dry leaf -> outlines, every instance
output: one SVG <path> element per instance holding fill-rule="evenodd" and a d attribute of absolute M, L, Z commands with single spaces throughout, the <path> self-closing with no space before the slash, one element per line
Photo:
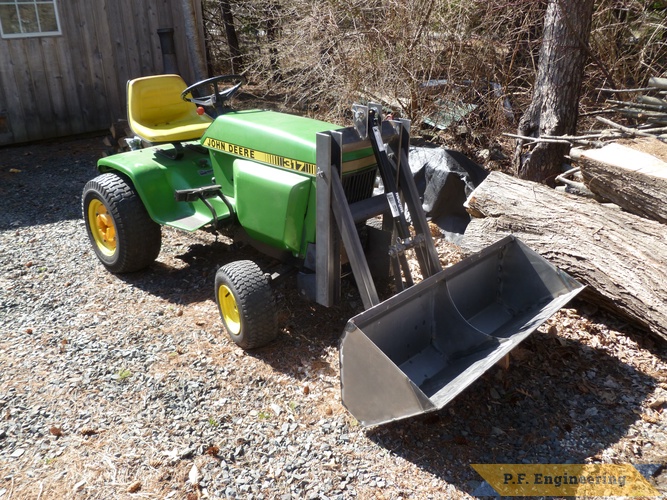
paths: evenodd
<path fill-rule="evenodd" d="M 497 365 L 498 366 L 504 370 L 508 370 L 510 366 L 510 355 L 508 354 L 496 363 Z"/>
<path fill-rule="evenodd" d="M 468 445 L 468 441 L 465 437 L 461 436 L 455 436 L 453 439 L 454 443 L 458 444 L 459 445 Z"/>
<path fill-rule="evenodd" d="M 53 426 L 51 426 L 49 430 L 50 434 L 55 435 L 53 436 L 59 437 L 63 436 L 63 432 L 62 431 L 59 427 Z"/>
<path fill-rule="evenodd" d="M 514 390 L 516 391 L 516 392 L 525 396 L 529 397 L 529 398 L 534 400 L 535 398 L 527 391 L 523 389 L 519 388 L 518 388 Z"/>
<path fill-rule="evenodd" d="M 660 423 L 660 419 L 654 415 L 642 414 L 641 417 L 645 422 L 652 424 L 658 424 Z"/>
<path fill-rule="evenodd" d="M 658 397 L 657 399 L 650 403 L 648 404 L 649 408 L 653 409 L 657 409 L 667 404 L 667 397 Z"/>
<path fill-rule="evenodd" d="M 194 486 L 198 485 L 200 480 L 199 470 L 198 469 L 195 463 L 193 465 L 188 475 L 189 482 Z"/>
<path fill-rule="evenodd" d="M 135 493 L 141 490 L 142 485 L 141 481 L 135 481 L 135 482 L 131 484 L 128 488 L 128 493 Z"/>
<path fill-rule="evenodd" d="M 206 449 L 204 453 L 211 456 L 216 456 L 218 455 L 220 450 L 218 446 L 212 445 Z"/>

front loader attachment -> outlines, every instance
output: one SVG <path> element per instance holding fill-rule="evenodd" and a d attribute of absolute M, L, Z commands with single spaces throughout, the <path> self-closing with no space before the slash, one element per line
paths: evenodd
<path fill-rule="evenodd" d="M 438 273 L 350 319 L 341 340 L 340 355 L 342 394 L 343 405 L 365 426 L 380 424 L 440 409 L 496 363 L 582 290 L 583 286 L 556 268 L 517 239 L 510 236 L 459 263 Z"/>
<path fill-rule="evenodd" d="M 582 285 L 552 265 L 517 239 L 509 236 L 451 267 L 442 269 L 409 165 L 408 151 L 410 123 L 406 120 L 381 121 L 381 105 L 353 106 L 355 127 L 317 134 L 317 199 L 318 207 L 316 271 L 316 301 L 328 307 L 340 299 L 341 260 L 338 240 L 343 243 L 365 311 L 349 320 L 340 343 L 342 403 L 364 425 L 376 425 L 440 409 L 496 363 L 583 289 Z M 358 224 L 382 214 L 383 226 L 392 225 L 391 241 L 385 251 L 389 257 L 397 294 L 380 303 L 366 253 L 356 230 Z M 372 146 L 384 188 L 383 193 L 363 202 L 348 203 L 341 181 L 342 152 L 356 150 Z M 423 280 L 415 285 L 407 258 L 411 250 L 419 266 Z"/>

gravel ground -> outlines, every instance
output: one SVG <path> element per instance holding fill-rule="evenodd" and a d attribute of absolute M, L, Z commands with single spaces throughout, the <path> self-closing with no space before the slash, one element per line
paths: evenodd
<path fill-rule="evenodd" d="M 289 281 L 280 290 L 282 336 L 271 345 L 251 353 L 243 352 L 226 338 L 213 301 L 213 276 L 220 265 L 252 254 L 207 235 L 163 230 L 163 252 L 148 271 L 122 276 L 110 275 L 97 261 L 88 243 L 80 211 L 80 196 L 84 183 L 95 175 L 94 163 L 102 148 L 100 137 L 0 149 L 0 499 L 227 498 L 469 498 L 482 484 L 471 463 L 614 463 L 659 464 L 646 469 L 661 492 L 667 491 L 667 350 L 649 337 L 581 302 L 560 312 L 513 353 L 509 368 L 495 367 L 442 411 L 376 428 L 362 429 L 340 404 L 337 343 L 346 319 L 359 311 L 360 301 L 352 288 L 345 286 L 346 305 L 329 310 L 300 300 Z M 440 245 L 443 255 L 452 250 Z"/>

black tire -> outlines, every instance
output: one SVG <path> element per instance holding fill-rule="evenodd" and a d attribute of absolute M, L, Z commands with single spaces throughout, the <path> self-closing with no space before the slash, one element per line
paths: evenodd
<path fill-rule="evenodd" d="M 233 341 L 242 348 L 246 350 L 253 349 L 264 346 L 276 338 L 278 331 L 275 319 L 276 307 L 272 289 L 266 277 L 262 271 L 254 262 L 247 260 L 241 260 L 224 265 L 217 271 L 215 279 L 215 292 L 216 302 L 224 326 Z"/>
<path fill-rule="evenodd" d="M 105 173 L 91 180 L 85 185 L 82 196 L 82 210 L 88 236 L 97 257 L 110 272 L 117 273 L 134 272 L 148 267 L 159 255 L 161 244 L 161 227 L 150 218 L 141 200 L 132 185 L 124 178 L 114 173 Z"/>

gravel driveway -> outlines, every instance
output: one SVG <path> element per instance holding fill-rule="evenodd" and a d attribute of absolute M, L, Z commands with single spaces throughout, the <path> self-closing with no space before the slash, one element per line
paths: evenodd
<path fill-rule="evenodd" d="M 347 318 L 358 312 L 361 304 L 353 289 L 345 285 L 345 306 L 330 310 L 299 300 L 290 282 L 280 289 L 283 333 L 275 343 L 251 353 L 243 352 L 227 339 L 213 301 L 213 277 L 219 265 L 250 254 L 210 235 L 163 230 L 163 250 L 157 262 L 147 271 L 121 276 L 110 275 L 97 261 L 86 238 L 79 200 L 84 183 L 95 175 L 94 163 L 103 145 L 98 137 L 0 149 L 0 499 L 227 498 L 468 498 L 482 483 L 471 463 L 644 463 L 653 483 L 667 494 L 667 348 L 582 302 L 560 312 L 513 353 L 509 369 L 495 367 L 442 411 L 373 429 L 362 429 L 340 404 L 337 343 Z"/>

